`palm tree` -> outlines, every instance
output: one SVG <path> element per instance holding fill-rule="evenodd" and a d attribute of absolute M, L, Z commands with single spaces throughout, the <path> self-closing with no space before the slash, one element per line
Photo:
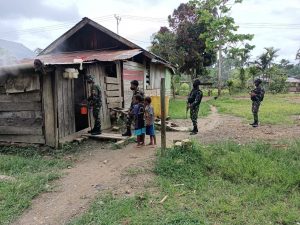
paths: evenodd
<path fill-rule="evenodd" d="M 269 82 L 270 83 L 271 78 L 271 74 L 267 71 L 273 66 L 274 60 L 278 57 L 277 52 L 281 49 L 276 49 L 273 47 L 268 47 L 270 48 L 265 48 L 266 52 L 265 52 L 257 58 L 259 59 L 254 62 L 257 64 L 257 69 L 258 67 L 261 71 L 264 79 L 265 77 Z"/>

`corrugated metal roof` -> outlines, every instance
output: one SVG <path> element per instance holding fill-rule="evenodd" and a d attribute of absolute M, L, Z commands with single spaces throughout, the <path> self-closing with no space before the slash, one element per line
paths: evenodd
<path fill-rule="evenodd" d="M 104 62 L 109 62 L 129 59 L 143 52 L 141 49 L 133 49 L 131 50 L 116 50 L 94 51 L 87 51 L 67 53 L 61 53 L 45 55 L 38 56 L 37 59 L 39 59 L 46 65 L 52 65 L 73 64 L 78 64 L 78 62 L 74 63 L 74 59 L 82 59 L 84 63 L 99 61 Z M 20 61 L 16 64 L 8 65 L 4 66 L 0 66 L 0 70 L 23 69 L 28 69 L 34 67 L 34 59 L 25 59 Z"/>
<path fill-rule="evenodd" d="M 87 51 L 77 52 L 67 53 L 63 53 L 44 55 L 38 56 L 37 58 L 41 60 L 44 64 L 45 65 L 66 64 L 74 64 L 74 59 L 82 59 L 84 63 L 85 62 L 90 62 L 97 61 L 108 62 L 120 60 L 124 60 L 129 59 L 143 52 L 139 49 L 134 49 L 132 50 L 117 50 L 95 51 Z"/>
<path fill-rule="evenodd" d="M 300 79 L 296 79 L 296 78 L 289 77 L 289 79 L 288 77 L 286 82 L 291 83 L 300 83 Z"/>

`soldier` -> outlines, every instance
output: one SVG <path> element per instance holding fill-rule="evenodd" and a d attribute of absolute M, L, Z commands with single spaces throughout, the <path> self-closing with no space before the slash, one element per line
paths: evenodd
<path fill-rule="evenodd" d="M 126 125 L 126 132 L 121 135 L 124 136 L 130 136 L 132 135 L 131 130 L 131 125 L 134 118 L 133 114 L 131 113 L 133 109 L 135 103 L 134 100 L 134 96 L 139 94 L 140 95 L 144 98 L 144 93 L 140 90 L 139 89 L 139 82 L 137 80 L 133 80 L 132 82 L 131 80 L 131 85 L 130 89 L 133 91 L 133 95 L 132 99 L 131 104 L 128 115 L 127 114 Z"/>
<path fill-rule="evenodd" d="M 264 89 L 260 86 L 262 82 L 262 80 L 260 79 L 256 79 L 254 82 L 256 88 L 251 91 L 250 94 L 252 102 L 252 111 L 254 119 L 254 122 L 249 125 L 252 125 L 254 127 L 258 127 L 258 114 L 260 105 L 264 98 L 264 93 L 265 93 Z"/>
<path fill-rule="evenodd" d="M 193 88 L 190 94 L 189 95 L 187 103 L 187 106 L 190 110 L 190 117 L 192 121 L 193 125 L 193 129 L 190 135 L 196 135 L 198 132 L 197 122 L 200 105 L 200 104 L 202 100 L 203 94 L 199 87 L 200 86 L 200 82 L 197 78 L 197 80 L 195 80 L 193 84 Z"/>
<path fill-rule="evenodd" d="M 101 130 L 101 129 L 100 110 L 102 106 L 102 98 L 101 89 L 99 85 L 97 84 L 95 84 L 95 78 L 93 75 L 89 75 L 86 77 L 86 81 L 91 85 L 91 95 L 88 99 L 88 104 L 91 109 L 92 107 L 94 122 L 94 127 L 91 131 L 91 134 L 94 135 L 98 135 L 102 133 Z"/>

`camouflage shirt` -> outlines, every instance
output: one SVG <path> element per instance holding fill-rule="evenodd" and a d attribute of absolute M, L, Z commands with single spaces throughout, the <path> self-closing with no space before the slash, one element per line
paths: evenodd
<path fill-rule="evenodd" d="M 260 102 L 263 101 L 265 92 L 263 88 L 259 86 L 257 87 L 250 92 L 256 94 L 255 96 L 251 96 L 251 100 L 256 102 Z"/>
<path fill-rule="evenodd" d="M 189 95 L 188 99 L 188 103 L 191 104 L 191 108 L 193 108 L 199 106 L 202 100 L 203 94 L 201 90 L 199 89 L 193 89 Z"/>
<path fill-rule="evenodd" d="M 91 90 L 91 95 L 88 99 L 89 105 L 92 107 L 101 107 L 102 105 L 102 98 L 101 89 L 99 85 L 93 84 L 92 83 Z M 93 91 L 95 91 L 95 93 L 93 96 Z"/>

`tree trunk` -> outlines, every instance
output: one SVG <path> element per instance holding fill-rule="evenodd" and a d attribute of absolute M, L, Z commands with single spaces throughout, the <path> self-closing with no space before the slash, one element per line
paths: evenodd
<path fill-rule="evenodd" d="M 219 50 L 218 54 L 219 54 L 218 71 L 218 96 L 222 95 L 221 94 L 222 84 L 222 46 L 219 46 Z"/>

